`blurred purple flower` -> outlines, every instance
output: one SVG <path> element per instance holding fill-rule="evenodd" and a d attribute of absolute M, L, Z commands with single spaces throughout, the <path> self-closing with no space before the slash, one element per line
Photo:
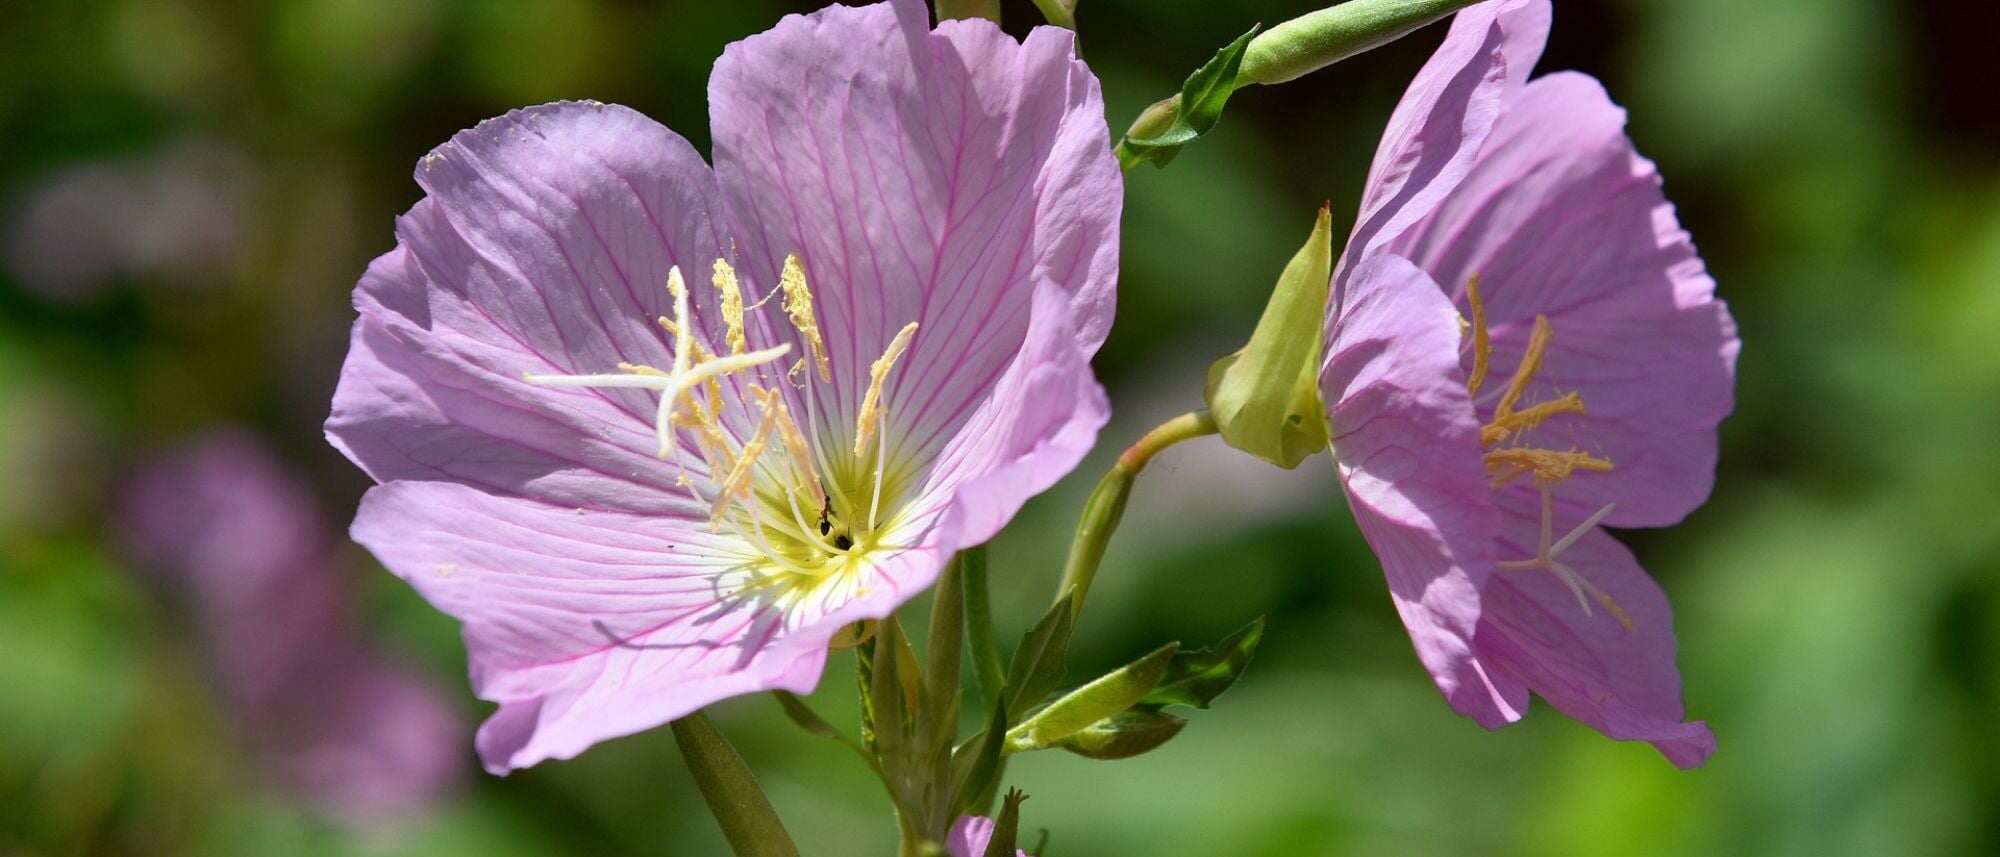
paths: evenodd
<path fill-rule="evenodd" d="M 710 77 L 714 170 L 678 135 L 627 108 L 566 102 L 517 111 L 462 133 L 423 159 L 415 177 L 428 195 L 398 221 L 398 246 L 372 264 L 355 292 L 359 316 L 327 429 L 331 441 L 380 483 L 363 501 L 352 535 L 434 604 L 463 622 L 476 693 L 501 704 L 477 739 L 489 771 L 506 772 L 667 722 L 725 697 L 767 689 L 812 690 L 838 628 L 887 614 L 931 583 L 952 552 L 989 540 L 1026 500 L 1074 467 L 1109 412 L 1088 365 L 1111 320 L 1121 191 L 1096 79 L 1076 57 L 1070 32 L 1042 27 L 1018 43 L 984 20 L 946 22 L 932 32 L 923 3 L 900 1 L 796 16 L 727 49 Z"/>
<path fill-rule="evenodd" d="M 952 857 L 984 857 L 995 831 L 996 822 L 988 817 L 967 815 L 959 818 L 953 825 L 946 839 L 946 848 Z M 1017 857 L 1030 857 L 1025 850 L 1016 850 Z"/>
<path fill-rule="evenodd" d="M 1705 723 L 1684 723 L 1670 607 L 1660 589 L 1600 526 L 1664 526 L 1677 522 L 1705 499 L 1713 482 L 1717 425 L 1733 409 L 1736 328 L 1661 190 L 1659 176 L 1623 133 L 1624 116 L 1594 79 L 1573 72 L 1526 80 L 1545 42 L 1551 12 L 1547 0 L 1496 0 L 1459 12 L 1447 39 L 1405 92 L 1378 150 L 1354 233 L 1335 275 L 1322 380 L 1338 462 L 1359 526 L 1377 553 L 1420 657 L 1454 707 L 1491 729 L 1521 717 L 1531 688 L 1555 707 L 1615 738 L 1650 741 L 1676 766 L 1699 766 L 1715 748 Z"/>
<path fill-rule="evenodd" d="M 134 562 L 181 593 L 196 616 L 222 700 L 253 754 L 270 775 L 329 815 L 354 824 L 375 824 L 414 812 L 449 789 L 464 774 L 456 748 L 465 735 L 448 703 L 433 687 L 375 658 L 355 633 L 343 609 L 340 577 L 344 572 L 310 495 L 253 436 L 239 430 L 218 430 L 148 464 L 127 484 L 120 516 L 124 546 Z"/>
<path fill-rule="evenodd" d="M 188 145 L 147 156 L 89 162 L 61 169 L 32 188 L 7 219 L 6 262 L 9 273 L 29 289 L 50 300 L 77 302 L 91 298 L 119 277 L 149 277 L 172 285 L 198 285 L 220 276 L 236 259 L 241 241 L 242 187 L 248 172 L 237 155 L 214 146 Z"/>

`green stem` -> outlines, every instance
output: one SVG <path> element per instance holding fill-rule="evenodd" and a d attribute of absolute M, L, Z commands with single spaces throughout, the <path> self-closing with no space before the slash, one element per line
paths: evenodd
<path fill-rule="evenodd" d="M 1166 421 L 1143 436 L 1123 453 L 1095 489 L 1085 506 L 1058 590 L 1058 598 L 1074 589 L 1072 612 L 1079 615 L 1090 585 L 1106 551 L 1110 537 L 1118 526 L 1137 476 L 1158 452 L 1177 443 L 1218 432 L 1211 414 L 1204 410 L 1182 415 Z"/>
<path fill-rule="evenodd" d="M 1074 7 L 1076 0 L 1033 0 L 1034 4 L 1048 22 L 1052 25 L 1068 29 L 1075 30 Z"/>
<path fill-rule="evenodd" d="M 740 857 L 797 857 L 798 851 L 746 763 L 724 735 L 698 711 L 672 722 L 672 731 L 688 768 L 731 848 Z"/>
<path fill-rule="evenodd" d="M 934 7 L 939 21 L 980 17 L 997 23 L 1001 20 L 1000 0 L 935 0 Z"/>
<path fill-rule="evenodd" d="M 988 588 L 988 562 L 987 547 L 982 545 L 960 552 L 968 643 L 984 707 L 989 708 L 999 700 L 1004 680 L 1004 667 L 997 648 Z"/>

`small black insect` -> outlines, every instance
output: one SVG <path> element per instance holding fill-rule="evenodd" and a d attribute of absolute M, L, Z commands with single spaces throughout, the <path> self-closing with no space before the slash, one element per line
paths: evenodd
<path fill-rule="evenodd" d="M 825 536 L 829 534 L 831 530 L 831 524 L 829 518 L 832 512 L 830 495 L 823 498 L 823 503 L 818 522 L 821 536 Z"/>

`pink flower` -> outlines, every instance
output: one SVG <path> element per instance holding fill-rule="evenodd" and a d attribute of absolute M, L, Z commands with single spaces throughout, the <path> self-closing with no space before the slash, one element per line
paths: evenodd
<path fill-rule="evenodd" d="M 1111 322 L 1121 190 L 1096 80 L 1076 57 L 1070 32 L 1044 27 L 1017 43 L 986 21 L 951 21 L 933 31 L 920 1 L 900 0 L 861 8 L 829 7 L 728 47 L 710 77 L 714 170 L 679 135 L 624 107 L 572 102 L 520 110 L 462 133 L 424 158 L 415 176 L 428 195 L 398 221 L 398 246 L 372 264 L 355 292 L 359 317 L 327 429 L 331 441 L 379 482 L 362 503 L 352 535 L 435 605 L 463 622 L 475 692 L 501 704 L 477 738 L 488 769 L 501 773 L 670 721 L 725 697 L 769 689 L 812 690 L 838 628 L 887 614 L 931 583 L 952 553 L 990 539 L 1024 502 L 1072 468 L 1091 444 L 1109 408 L 1087 365 Z"/>
<path fill-rule="evenodd" d="M 324 814 L 352 824 L 372 826 L 399 821 L 437 801 L 460 783 L 466 771 L 460 747 L 466 731 L 446 699 L 430 684 L 382 660 L 358 634 L 344 607 L 344 572 L 309 492 L 252 435 L 234 429 L 218 430 L 147 464 L 124 491 L 119 522 L 127 556 L 180 594 L 196 617 L 222 708 L 263 771 Z"/>
<path fill-rule="evenodd" d="M 1459 12 L 1448 37 L 1406 92 L 1378 149 L 1354 235 L 1335 275 L 1321 383 L 1339 467 L 1360 528 L 1381 560 L 1395 601 L 1424 664 L 1455 709 L 1492 728 L 1521 717 L 1531 688 L 1552 705 L 1614 738 L 1651 741 L 1676 766 L 1699 766 L 1715 747 L 1706 725 L 1684 719 L 1670 608 L 1661 590 L 1600 526 L 1664 526 L 1677 522 L 1705 499 L 1713 483 L 1717 425 L 1733 408 L 1736 327 L 1661 191 L 1659 176 L 1623 133 L 1624 115 L 1593 78 L 1570 72 L 1526 80 L 1545 40 L 1550 14 L 1547 0 L 1496 0 Z"/>
<path fill-rule="evenodd" d="M 995 832 L 996 823 L 993 819 L 982 816 L 960 816 L 952 827 L 946 839 L 946 847 L 951 857 L 984 857 Z M 1016 857 L 1032 857 L 1024 850 L 1016 849 Z"/>

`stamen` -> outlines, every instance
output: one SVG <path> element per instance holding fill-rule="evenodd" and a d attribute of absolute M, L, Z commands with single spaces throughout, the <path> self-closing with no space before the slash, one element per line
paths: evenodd
<path fill-rule="evenodd" d="M 917 322 L 911 322 L 899 331 L 891 341 L 882 356 L 871 364 L 871 380 L 863 399 L 857 419 L 854 453 L 857 457 L 864 456 L 884 411 L 880 400 L 886 375 L 906 349 L 918 326 Z"/>
<path fill-rule="evenodd" d="M 830 381 L 830 363 L 814 312 L 813 301 L 800 260 L 795 253 L 786 258 L 781 275 L 781 286 L 785 295 L 783 305 L 791 322 L 806 343 L 822 380 Z"/>
<path fill-rule="evenodd" d="M 751 437 L 743 446 L 734 465 L 719 486 L 711 508 L 711 528 L 717 526 L 728 509 L 747 494 L 755 464 L 768 443 L 769 437 L 776 423 L 778 414 L 773 393 L 764 398 L 761 404 L 763 415 Z"/>
<path fill-rule="evenodd" d="M 1468 279 L 1467 288 L 1468 299 L 1473 315 L 1472 323 L 1474 364 L 1468 382 L 1468 393 L 1476 396 L 1488 373 L 1491 354 L 1490 332 L 1487 327 L 1482 298 L 1479 291 L 1479 276 L 1476 272 Z"/>
<path fill-rule="evenodd" d="M 735 270 L 723 259 L 717 258 L 713 267 L 713 282 L 721 296 L 721 311 L 727 328 L 726 339 L 731 354 L 741 354 L 745 351 L 747 343 L 744 327 L 744 310 L 743 297 Z"/>
<path fill-rule="evenodd" d="M 1546 346 L 1555 333 L 1552 326 L 1545 315 L 1538 315 L 1531 331 L 1527 349 L 1494 410 L 1496 420 L 1512 413 L 1515 405 L 1525 392 L 1527 385 L 1543 365 Z"/>

